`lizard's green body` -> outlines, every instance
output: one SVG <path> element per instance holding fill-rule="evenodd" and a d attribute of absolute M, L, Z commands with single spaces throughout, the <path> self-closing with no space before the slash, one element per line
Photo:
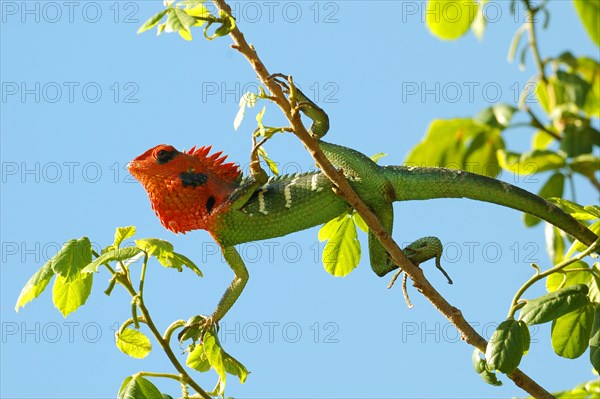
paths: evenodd
<path fill-rule="evenodd" d="M 156 154 L 161 145 L 134 160 L 130 170 L 145 186 L 164 226 L 179 232 L 201 227 L 208 230 L 221 246 L 226 260 L 236 275 L 208 322 L 218 322 L 235 302 L 241 293 L 248 278 L 248 271 L 233 245 L 281 236 L 325 223 L 350 210 L 349 206 L 333 192 L 331 182 L 320 172 L 284 176 L 266 179 L 266 174 L 219 184 L 217 175 L 202 170 L 202 165 L 186 166 L 186 171 L 193 171 L 198 178 L 185 181 L 180 173 L 172 177 L 162 170 L 171 165 L 181 169 L 176 160 L 189 155 L 170 148 L 162 161 Z M 378 217 L 386 229 L 391 233 L 393 222 L 392 202 L 441 198 L 467 198 L 501 205 L 534 215 L 554 225 L 587 245 L 591 245 L 598 237 L 583 225 L 554 205 L 535 195 L 510 184 L 476 174 L 451 169 L 390 166 L 379 166 L 368 157 L 353 149 L 321 141 L 319 145 L 333 165 L 342 170 L 359 196 Z M 435 257 L 438 262 L 441 255 L 439 240 L 432 237 L 416 241 L 407 247 L 409 257 L 417 264 Z M 373 235 L 369 232 L 369 247 L 371 267 L 378 276 L 382 276 L 398 268 L 390 260 L 386 251 Z M 304 106 L 301 110 L 314 121 L 310 132 L 321 138 L 328 130 L 328 116 L 301 93 L 296 92 Z M 186 225 L 190 225 L 189 219 L 199 219 L 188 228 L 173 228 L 185 224 L 172 224 L 173 213 L 186 212 Z M 164 204 L 170 205 L 175 211 L 160 211 Z M 156 198 L 164 192 L 169 192 L 160 204 Z M 161 187 L 160 179 L 169 181 Z"/>

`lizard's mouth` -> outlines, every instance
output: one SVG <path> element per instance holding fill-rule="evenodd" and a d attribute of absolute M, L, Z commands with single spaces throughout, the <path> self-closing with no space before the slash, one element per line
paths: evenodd
<path fill-rule="evenodd" d="M 143 167 L 140 163 L 140 162 L 134 159 L 127 164 L 127 169 L 132 176 L 141 183 L 143 184 L 144 176 L 143 169 Z"/>

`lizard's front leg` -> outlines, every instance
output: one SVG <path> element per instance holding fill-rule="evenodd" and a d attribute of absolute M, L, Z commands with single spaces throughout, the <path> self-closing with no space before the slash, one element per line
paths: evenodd
<path fill-rule="evenodd" d="M 228 247 L 222 247 L 222 252 L 225 260 L 235 274 L 234 278 L 222 297 L 216 309 L 210 318 L 213 322 L 218 323 L 237 300 L 241 294 L 249 278 L 248 272 L 243 260 L 237 251 L 233 246 Z"/>
<path fill-rule="evenodd" d="M 234 246 L 228 247 L 221 247 L 222 253 L 227 263 L 233 271 L 235 275 L 231 283 L 224 293 L 215 310 L 210 317 L 198 316 L 191 319 L 181 332 L 178 337 L 180 341 L 190 338 L 197 339 L 201 338 L 205 330 L 217 325 L 237 300 L 241 294 L 249 278 L 249 274 L 241 257 Z"/>

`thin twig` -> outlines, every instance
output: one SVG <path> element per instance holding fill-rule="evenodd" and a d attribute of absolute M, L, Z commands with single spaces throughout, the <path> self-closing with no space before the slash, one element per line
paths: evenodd
<path fill-rule="evenodd" d="M 179 361 L 166 340 L 163 337 L 154 323 L 147 308 L 146 307 L 142 296 L 137 293 L 128 279 L 120 278 L 119 281 L 130 294 L 133 298 L 137 297 L 137 304 L 145 320 L 147 325 L 165 353 L 177 371 L 181 374 L 183 381 L 193 388 L 203 399 L 214 399 L 193 380 Z"/>
<path fill-rule="evenodd" d="M 528 106 L 525 106 L 524 109 L 527 112 L 531 118 L 531 122 L 530 124 L 531 126 L 541 130 L 551 136 L 558 141 L 562 141 L 562 137 L 555 132 L 554 132 L 546 127 L 533 112 Z"/>
<path fill-rule="evenodd" d="M 541 57 L 539 52 L 535 28 L 535 18 L 536 14 L 539 10 L 539 8 L 534 8 L 531 4 L 530 0 L 524 0 L 525 5 L 528 13 L 526 22 L 528 29 L 528 37 L 530 48 L 538 69 L 542 82 L 547 83 L 548 81 L 547 77 L 545 73 L 544 63 Z"/>
<path fill-rule="evenodd" d="M 513 298 L 507 318 L 512 318 L 516 312 L 521 307 L 519 304 L 519 300 L 526 290 L 538 281 L 554 273 L 560 272 L 563 269 L 569 265 L 574 263 L 582 259 L 595 251 L 595 250 L 600 244 L 600 238 L 588 248 L 576 256 L 566 260 L 551 268 L 541 273 L 537 273 L 528 280 L 517 292 Z"/>

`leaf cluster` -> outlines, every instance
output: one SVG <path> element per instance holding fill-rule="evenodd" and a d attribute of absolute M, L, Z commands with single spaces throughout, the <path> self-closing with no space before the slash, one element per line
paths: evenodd
<path fill-rule="evenodd" d="M 133 237 L 136 231 L 134 226 L 116 228 L 113 242 L 96 254 L 88 237 L 67 241 L 59 251 L 31 277 L 22 290 L 15 307 L 17 311 L 42 293 L 52 278 L 56 275 L 53 290 L 53 303 L 65 317 L 84 305 L 91 292 L 93 277 L 100 267 L 104 266 L 112 275 L 105 293 L 109 296 L 116 284 L 121 285 L 132 295 L 132 316 L 123 323 L 115 335 L 116 346 L 122 352 L 134 358 L 143 359 L 152 351 L 151 339 L 140 330 L 142 324 L 147 325 L 157 341 L 167 353 L 173 354 L 168 346 L 171 336 L 176 329 L 185 326 L 185 321 L 181 320 L 176 321 L 161 335 L 157 330 L 143 301 L 143 289 L 148 261 L 151 257 L 164 267 L 182 272 L 185 267 L 194 272 L 197 276 L 202 277 L 202 272 L 194 262 L 185 256 L 175 251 L 172 243 L 156 238 L 145 238 L 133 240 L 133 245 L 123 245 L 125 241 Z M 226 384 L 226 373 L 237 376 L 243 384 L 249 371 L 238 361 L 223 350 L 217 337 L 215 328 L 205 331 L 200 344 L 192 344 L 188 347 L 187 366 L 203 373 L 213 368 L 219 376 L 216 388 L 206 395 L 223 397 Z M 191 379 L 188 375 L 162 373 L 140 372 L 125 379 L 118 393 L 118 398 L 153 399 L 164 399 L 170 396 L 160 392 L 146 377 L 162 377 L 177 380 L 185 391 Z M 140 265 L 140 280 L 137 290 L 132 283 L 132 271 Z"/>

